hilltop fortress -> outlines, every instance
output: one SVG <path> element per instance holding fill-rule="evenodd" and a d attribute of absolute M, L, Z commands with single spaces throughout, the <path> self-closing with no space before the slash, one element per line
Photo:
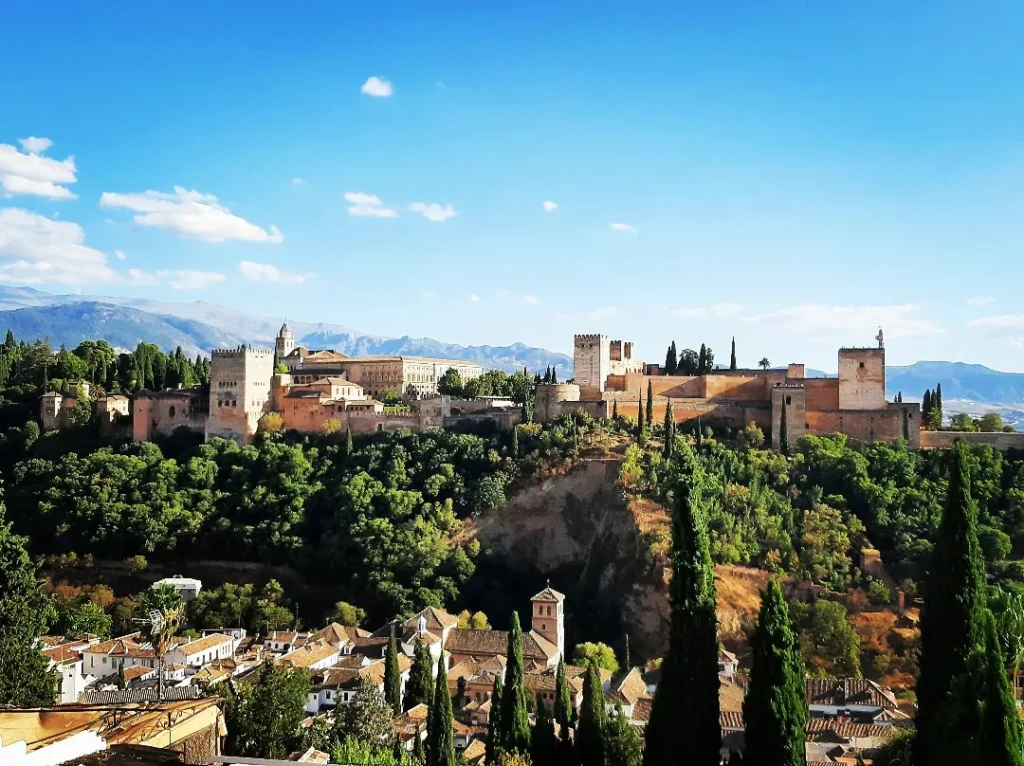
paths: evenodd
<path fill-rule="evenodd" d="M 742 428 L 752 421 L 772 436 L 773 446 L 779 448 L 780 423 L 784 407 L 786 411 L 788 440 L 791 444 L 805 434 L 843 433 L 855 440 L 867 443 L 905 438 L 912 448 L 921 447 L 919 403 L 887 402 L 885 390 L 885 353 L 880 334 L 879 347 L 839 349 L 837 378 L 807 378 L 803 364 L 791 364 L 785 369 L 715 369 L 711 374 L 696 376 L 664 375 L 659 365 L 647 365 L 632 358 L 633 343 L 587 334 L 574 336 L 574 379 L 572 383 L 538 385 L 536 415 L 538 420 L 551 420 L 569 412 L 584 411 L 597 418 L 608 418 L 614 413 L 636 417 L 646 410 L 649 389 L 653 396 L 653 422 L 661 424 L 670 401 L 675 422 L 688 423 L 699 420 Z"/>

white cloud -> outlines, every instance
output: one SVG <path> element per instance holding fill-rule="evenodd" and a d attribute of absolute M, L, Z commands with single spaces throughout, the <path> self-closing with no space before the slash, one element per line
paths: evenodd
<path fill-rule="evenodd" d="M 529 305 L 535 305 L 539 303 L 539 299 L 537 297 L 530 294 L 523 295 L 522 303 Z"/>
<path fill-rule="evenodd" d="M 127 259 L 127 254 L 122 250 L 119 249 L 114 252 L 115 257 L 120 260 L 124 260 Z"/>
<path fill-rule="evenodd" d="M 973 307 L 986 307 L 991 305 L 995 302 L 995 298 L 988 296 L 976 296 L 972 297 L 968 297 L 966 301 L 967 305 Z"/>
<path fill-rule="evenodd" d="M 610 230 L 614 232 L 637 234 L 638 230 L 630 224 L 618 222 L 614 222 L 610 224 Z"/>
<path fill-rule="evenodd" d="M 664 308 L 671 316 L 685 318 L 726 318 L 735 316 L 742 311 L 743 306 L 735 303 L 717 303 L 706 307 Z"/>
<path fill-rule="evenodd" d="M 160 281 L 155 274 L 150 273 L 138 268 L 128 268 L 128 283 L 138 286 L 151 286 L 158 285 Z"/>
<path fill-rule="evenodd" d="M 304 185 L 308 182 L 306 180 L 300 177 L 293 177 L 290 182 L 292 186 L 299 186 Z"/>
<path fill-rule="evenodd" d="M 987 336 L 1001 340 L 1006 340 L 1016 348 L 1024 348 L 1024 314 L 1005 314 L 984 317 L 968 321 L 967 326 L 971 328 L 976 328 L 984 331 Z"/>
<path fill-rule="evenodd" d="M 398 211 L 385 205 L 378 196 L 361 192 L 345 192 L 344 199 L 351 205 L 347 208 L 349 215 L 363 217 L 394 218 L 398 216 Z"/>
<path fill-rule="evenodd" d="M 78 284 L 115 282 L 118 276 L 110 267 L 105 253 L 85 245 L 85 231 L 74 222 L 58 221 L 18 208 L 0 208 L 0 282 L 9 283 L 34 284 L 47 282 L 71 285 Z"/>
<path fill-rule="evenodd" d="M 390 81 L 376 76 L 370 76 L 361 87 L 361 94 L 377 97 L 390 97 L 393 93 L 393 87 Z"/>
<path fill-rule="evenodd" d="M 182 290 L 203 289 L 207 288 L 214 284 L 225 281 L 226 277 L 222 273 L 191 270 L 161 270 L 156 272 L 156 276 L 161 280 L 165 280 L 168 285 L 174 289 Z"/>
<path fill-rule="evenodd" d="M 172 194 L 150 190 L 140 193 L 123 193 L 103 192 L 100 201 L 101 206 L 111 208 L 123 208 L 137 212 L 133 219 L 137 224 L 174 232 L 184 236 L 194 237 L 209 242 L 221 242 L 232 240 L 279 243 L 285 238 L 274 224 L 267 230 L 234 214 L 214 196 L 176 186 Z"/>
<path fill-rule="evenodd" d="M 475 294 L 470 294 L 468 297 L 469 302 L 474 303 L 480 303 L 481 299 L 478 294 L 473 293 Z"/>
<path fill-rule="evenodd" d="M 905 338 L 937 334 L 944 331 L 936 322 L 918 316 L 920 307 L 913 304 L 870 306 L 840 306 L 824 304 L 801 304 L 795 306 L 764 314 L 743 317 L 741 321 L 773 327 L 797 335 L 801 334 L 814 339 L 829 339 L 840 338 L 851 344 L 871 342 L 881 326 L 888 338 Z"/>
<path fill-rule="evenodd" d="M 458 214 L 451 204 L 443 205 L 436 203 L 430 203 L 416 202 L 407 206 L 409 210 L 419 214 L 433 222 L 442 223 Z"/>
<path fill-rule="evenodd" d="M 308 275 L 304 274 L 284 272 L 272 264 L 262 264 L 244 260 L 239 263 L 239 270 L 248 280 L 256 282 L 266 282 L 282 284 L 302 284 L 307 281 Z"/>
<path fill-rule="evenodd" d="M 545 201 L 541 204 L 545 212 L 552 212 L 560 206 L 558 204 L 552 201 Z"/>
<path fill-rule="evenodd" d="M 53 145 L 53 141 L 48 138 L 31 136 L 23 139 L 18 140 L 24 150 L 32 154 L 39 154 L 43 153 Z"/>
<path fill-rule="evenodd" d="M 26 195 L 38 196 L 54 199 L 73 199 L 77 196 L 65 186 L 77 181 L 74 157 L 58 160 L 43 156 L 39 153 L 53 144 L 47 139 L 31 137 L 20 141 L 28 153 L 23 153 L 11 144 L 0 144 L 0 188 L 5 196 Z"/>

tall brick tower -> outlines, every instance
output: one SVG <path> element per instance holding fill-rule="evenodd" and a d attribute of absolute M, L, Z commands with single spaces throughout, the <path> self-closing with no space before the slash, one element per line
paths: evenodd
<path fill-rule="evenodd" d="M 531 599 L 532 607 L 532 630 L 557 647 L 560 655 L 564 657 L 564 606 L 565 596 L 561 593 L 548 586 Z"/>
<path fill-rule="evenodd" d="M 225 350 L 215 350 L 211 351 L 210 410 L 206 430 L 206 438 L 219 437 L 231 439 L 244 443 L 248 442 L 256 431 L 259 419 L 270 409 L 271 385 L 274 369 L 274 351 L 244 345 L 235 349 Z"/>

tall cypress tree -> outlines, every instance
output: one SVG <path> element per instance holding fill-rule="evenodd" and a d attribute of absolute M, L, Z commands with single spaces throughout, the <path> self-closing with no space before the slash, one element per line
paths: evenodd
<path fill-rule="evenodd" d="M 730 370 L 737 371 L 736 345 L 735 336 L 732 337 L 731 347 Z"/>
<path fill-rule="evenodd" d="M 1024 741 L 1022 737 L 1021 722 L 1014 698 L 1013 690 L 1008 678 L 994 620 L 991 613 L 987 613 L 985 623 L 985 697 L 980 732 L 977 738 L 980 752 L 976 763 L 994 766 L 1024 766 Z"/>
<path fill-rule="evenodd" d="M 510 454 L 513 459 L 518 459 L 520 451 L 518 426 L 513 426 L 511 435 Z"/>
<path fill-rule="evenodd" d="M 444 671 L 444 656 L 442 652 L 437 675 L 434 696 L 434 702 L 428 726 L 428 739 L 426 748 L 427 760 L 426 766 L 457 766 L 458 760 L 454 747 L 453 716 L 452 702 L 447 682 L 447 675 Z"/>
<path fill-rule="evenodd" d="M 553 365 L 551 373 L 551 382 L 552 384 L 556 384 L 558 383 L 557 374 L 557 370 Z"/>
<path fill-rule="evenodd" d="M 488 722 L 488 731 L 486 741 L 486 762 L 491 763 L 496 763 L 502 750 L 500 739 L 502 734 L 500 719 L 500 711 L 503 694 L 503 685 L 501 673 L 496 673 L 492 689 L 490 711 Z"/>
<path fill-rule="evenodd" d="M 698 366 L 697 375 L 704 375 L 707 359 L 706 360 L 707 354 L 706 345 L 702 343 L 700 349 L 698 357 Z"/>
<path fill-rule="evenodd" d="M 943 404 L 941 383 L 938 383 L 934 392 L 933 399 L 933 406 L 938 411 L 940 423 L 941 423 L 943 410 Z"/>
<path fill-rule="evenodd" d="M 394 715 L 402 713 L 401 700 L 401 675 L 399 667 L 396 641 L 393 626 L 386 652 L 384 674 L 384 692 L 385 700 L 392 710 Z"/>
<path fill-rule="evenodd" d="M 522 633 L 518 613 L 513 612 L 511 629 L 508 635 L 507 652 L 507 662 L 505 672 L 505 686 L 501 700 L 500 722 L 501 732 L 498 740 L 502 749 L 510 753 L 528 754 L 530 745 L 530 732 L 524 676 L 522 646 Z"/>
<path fill-rule="evenodd" d="M 532 766 L 556 766 L 557 762 L 558 740 L 555 734 L 554 723 L 542 694 L 538 691 L 536 699 L 536 718 L 531 734 L 531 756 Z"/>
<path fill-rule="evenodd" d="M 562 728 L 563 739 L 572 723 L 573 713 L 573 706 L 569 690 L 565 667 L 564 659 L 560 657 L 556 673 L 556 694 L 554 710 L 554 719 Z"/>
<path fill-rule="evenodd" d="M 638 395 L 638 414 L 637 437 L 640 438 L 646 433 L 645 425 L 645 421 L 643 405 L 642 394 Z"/>
<path fill-rule="evenodd" d="M 624 645 L 622 666 L 625 672 L 629 673 L 632 667 L 631 663 L 629 635 L 627 631 L 624 636 Z"/>
<path fill-rule="evenodd" d="M 576 743 L 579 756 L 580 766 L 604 766 L 604 731 L 607 719 L 603 689 L 595 659 L 591 658 L 587 663 L 587 669 L 584 679 L 583 696 L 576 736 Z"/>
<path fill-rule="evenodd" d="M 669 461 L 673 454 L 675 435 L 675 428 L 674 415 L 671 400 L 667 400 L 663 429 L 664 435 L 663 458 Z"/>
<path fill-rule="evenodd" d="M 781 398 L 781 407 L 779 435 L 780 445 L 780 452 L 784 455 L 788 456 L 790 452 L 789 446 L 788 427 L 788 409 L 784 392 Z"/>
<path fill-rule="evenodd" d="M 354 451 L 354 446 L 351 428 L 349 425 L 346 430 L 346 436 L 344 446 L 344 455 L 346 458 L 352 455 Z"/>
<path fill-rule="evenodd" d="M 763 593 L 758 622 L 751 640 L 752 660 L 750 683 L 743 707 L 744 719 L 746 723 L 745 758 L 761 766 L 805 766 L 806 685 L 800 645 L 779 581 L 771 579 Z"/>
<path fill-rule="evenodd" d="M 977 508 L 971 496 L 967 445 L 959 439 L 952 447 L 946 503 L 934 546 L 930 568 L 926 580 L 926 595 L 921 617 L 921 646 L 920 673 L 917 686 L 918 710 L 916 721 L 915 763 L 930 765 L 944 763 L 943 754 L 935 744 L 942 739 L 936 728 L 939 710 L 956 680 L 967 671 L 969 658 L 982 644 L 983 609 L 985 603 L 983 561 L 977 537 Z"/>
<path fill-rule="evenodd" d="M 645 766 L 719 766 L 721 738 L 719 715 L 719 695 L 717 623 L 715 609 L 715 584 L 706 526 L 703 472 L 689 446 L 682 445 L 675 459 L 681 471 L 674 492 L 671 560 L 674 574 L 670 586 L 671 613 L 668 649 L 662 665 L 662 676 L 656 691 L 647 728 L 644 761 Z"/>
<path fill-rule="evenodd" d="M 652 381 L 649 380 L 647 390 L 647 399 L 645 415 L 645 421 L 647 429 L 651 429 L 653 426 L 653 390 Z"/>
<path fill-rule="evenodd" d="M 418 704 L 426 704 L 429 708 L 432 703 L 434 681 L 433 674 L 433 661 L 428 647 L 418 635 L 415 642 L 413 661 L 410 671 L 410 676 L 406 686 L 406 692 L 404 702 L 406 710 L 410 709 Z"/>
<path fill-rule="evenodd" d="M 612 418 L 613 420 L 617 420 L 618 416 L 617 399 L 613 401 Z"/>
<path fill-rule="evenodd" d="M 674 339 L 670 344 L 667 351 L 665 365 L 665 375 L 675 375 L 678 370 L 678 359 L 676 345 Z"/>
<path fill-rule="evenodd" d="M 605 726 L 604 743 L 604 760 L 605 766 L 641 766 L 643 761 L 642 744 L 638 733 L 623 712 L 621 706 L 617 704 L 615 714 L 611 716 Z"/>

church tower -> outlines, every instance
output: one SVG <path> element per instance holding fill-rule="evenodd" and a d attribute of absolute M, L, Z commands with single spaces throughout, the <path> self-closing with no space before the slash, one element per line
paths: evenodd
<path fill-rule="evenodd" d="M 281 326 L 276 342 L 275 352 L 278 362 L 282 363 L 284 359 L 295 349 L 296 345 L 294 336 L 286 322 Z"/>
<path fill-rule="evenodd" d="M 557 647 L 561 657 L 564 657 L 565 648 L 564 633 L 564 606 L 565 596 L 549 586 L 531 598 L 532 606 L 532 630 Z"/>

